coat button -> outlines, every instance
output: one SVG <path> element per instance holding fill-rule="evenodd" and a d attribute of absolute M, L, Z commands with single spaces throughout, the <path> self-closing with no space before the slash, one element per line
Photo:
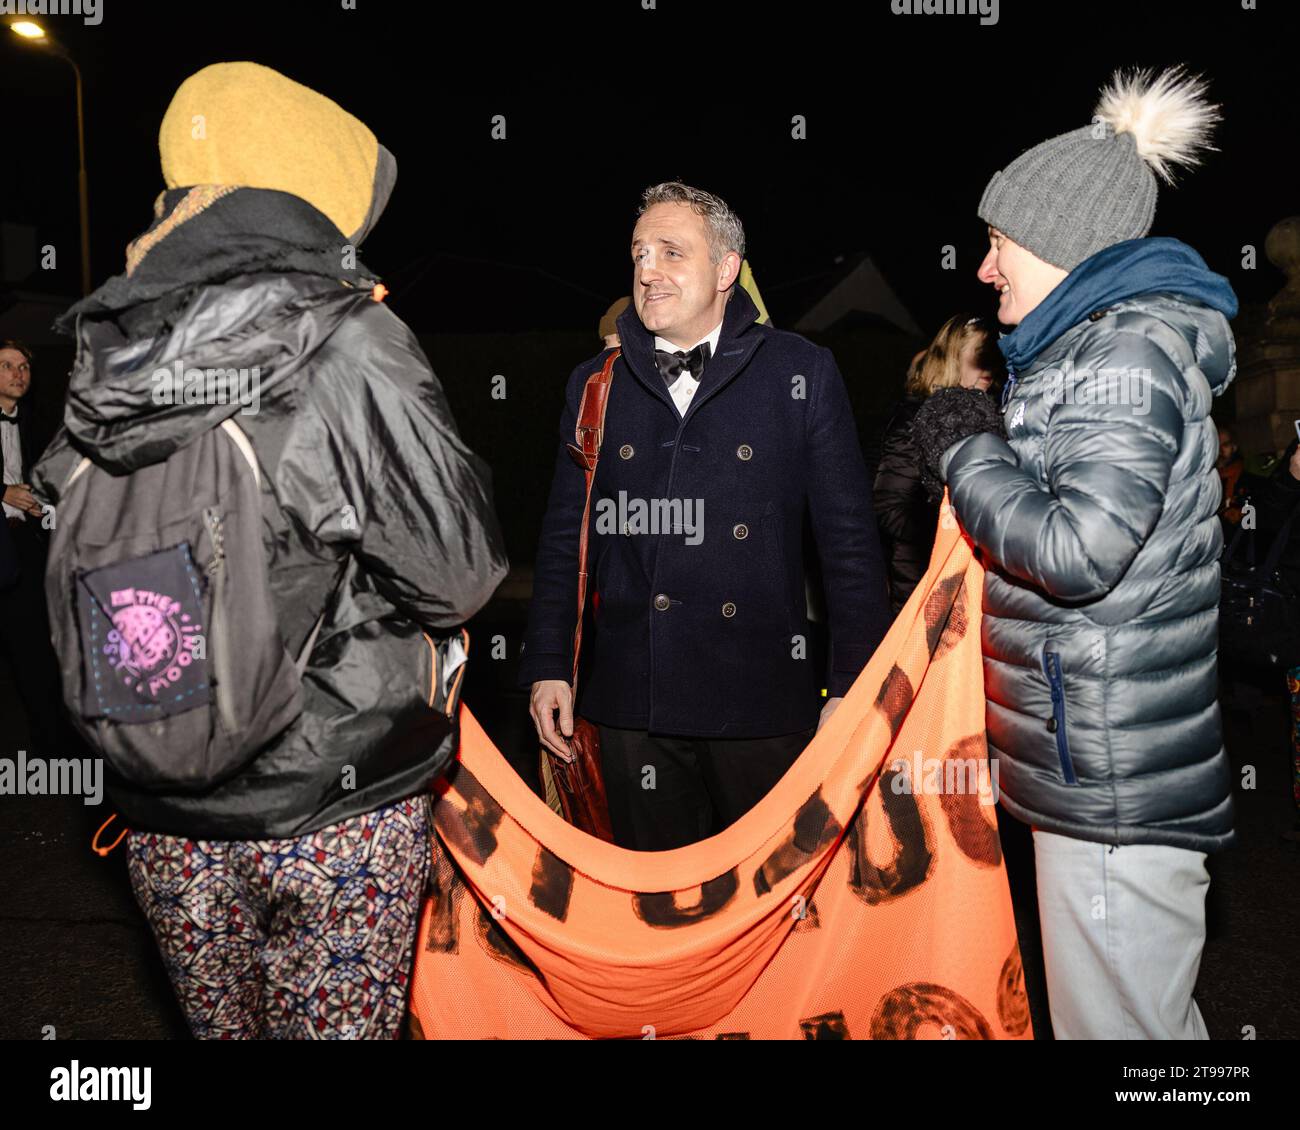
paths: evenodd
<path fill-rule="evenodd" d="M 1057 730 L 1057 719 L 1053 716 L 1047 720 L 1046 727 L 1047 731 L 1054 734 Z"/>
<path fill-rule="evenodd" d="M 666 610 L 670 607 L 670 600 L 668 596 L 661 593 L 656 596 L 654 600 L 654 605 L 656 609 L 661 611 Z"/>
<path fill-rule="evenodd" d="M 742 523 L 736 525 L 733 529 L 733 536 L 738 540 L 744 540 L 749 535 L 748 527 Z"/>
<path fill-rule="evenodd" d="M 736 610 L 736 605 L 731 602 L 727 602 L 721 607 L 722 615 L 726 618 L 734 617 Z"/>
<path fill-rule="evenodd" d="M 741 444 L 737 450 L 737 457 L 743 461 L 747 461 L 752 458 L 753 450 L 751 446 L 747 444 Z"/>
<path fill-rule="evenodd" d="M 619 450 L 619 454 L 622 459 L 627 460 L 633 457 L 634 453 L 634 449 L 632 445 L 628 444 L 623 444 Z"/>

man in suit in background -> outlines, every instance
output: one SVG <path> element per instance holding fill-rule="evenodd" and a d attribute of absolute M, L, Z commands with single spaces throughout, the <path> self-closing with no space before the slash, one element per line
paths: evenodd
<path fill-rule="evenodd" d="M 30 472 L 41 453 L 47 438 L 39 435 L 31 411 L 32 351 L 17 340 L 0 341 L 0 450 L 3 454 L 3 514 L 18 576 L 8 587 L 0 587 L 0 651 L 5 655 L 28 718 L 30 734 L 28 753 L 56 756 L 65 745 L 58 666 L 50 641 L 44 586 L 47 539 L 41 507 L 30 490 Z M 16 732 L 6 725 L 2 756 L 13 756 L 18 739 Z"/>
<path fill-rule="evenodd" d="M 738 282 L 745 250 L 743 227 L 726 203 L 713 194 L 672 181 L 647 190 L 631 242 L 633 300 L 616 322 L 622 352 L 613 369 L 592 504 L 589 565 L 594 630 L 584 646 L 577 712 L 599 726 L 603 769 L 616 843 L 637 850 L 667 850 L 707 838 L 740 818 L 777 783 L 856 679 L 890 623 L 883 566 L 866 471 L 844 382 L 828 349 L 758 322 L 759 310 Z M 607 358 L 608 350 L 578 366 L 569 379 L 553 484 L 536 561 L 533 597 L 519 678 L 531 691 L 530 710 L 540 738 L 556 755 L 568 758 L 575 706 L 570 690 L 584 475 L 568 454 L 585 381 Z M 832 653 L 824 685 L 808 647 L 802 530 L 809 518 L 822 562 Z"/>

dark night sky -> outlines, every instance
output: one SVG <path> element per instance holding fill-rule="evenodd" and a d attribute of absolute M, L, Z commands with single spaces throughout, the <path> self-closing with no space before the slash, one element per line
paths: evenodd
<path fill-rule="evenodd" d="M 587 327 L 629 283 L 627 244 L 641 188 L 676 176 L 723 194 L 746 222 L 752 263 L 778 324 L 798 312 L 781 308 L 781 284 L 825 271 L 841 253 L 871 252 L 926 330 L 960 307 L 993 308 L 973 274 L 986 243 L 974 210 L 987 177 L 1030 144 L 1088 122 L 1097 90 L 1115 66 L 1185 63 L 1207 75 L 1225 111 L 1217 155 L 1161 196 L 1154 232 L 1186 238 L 1251 301 L 1269 298 L 1283 281 L 1261 254 L 1270 224 L 1300 210 L 1295 151 L 1300 99 L 1294 68 L 1294 24 L 1278 0 L 1244 11 L 1239 3 L 1117 5 L 1004 0 L 993 27 L 972 16 L 894 16 L 888 2 L 780 5 L 664 0 L 649 13 L 635 0 L 582 4 L 480 4 L 452 14 L 450 6 L 359 0 L 354 12 L 331 0 L 259 6 L 104 0 L 102 24 L 83 27 L 74 16 L 49 21 L 83 64 L 86 76 L 92 240 L 96 283 L 121 270 L 122 247 L 145 226 L 158 188 L 157 127 L 173 90 L 190 73 L 209 62 L 248 58 L 274 67 L 330 96 L 366 121 L 399 159 L 397 191 L 363 258 L 393 286 L 392 306 L 420 331 Z M 72 294 L 77 286 L 75 164 L 71 71 L 4 35 L 0 47 L 5 146 L 0 216 L 38 226 L 39 241 L 63 248 L 57 280 L 39 275 L 30 285 Z M 1240 270 L 1240 247 L 1260 247 L 1259 270 Z M 807 115 L 809 141 L 790 140 L 790 118 Z M 508 141 L 489 139 L 490 117 L 507 115 Z M 939 268 L 945 243 L 958 249 L 957 271 Z"/>

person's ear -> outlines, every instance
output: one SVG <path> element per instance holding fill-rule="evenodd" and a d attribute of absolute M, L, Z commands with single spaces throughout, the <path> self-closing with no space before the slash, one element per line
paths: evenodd
<path fill-rule="evenodd" d="M 736 252 L 730 251 L 725 254 L 720 265 L 720 272 L 718 284 L 718 291 L 727 290 L 735 283 L 739 276 L 741 265 L 741 258 Z"/>

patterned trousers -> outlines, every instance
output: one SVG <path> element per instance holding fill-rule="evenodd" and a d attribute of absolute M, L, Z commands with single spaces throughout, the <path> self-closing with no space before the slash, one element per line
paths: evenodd
<path fill-rule="evenodd" d="M 132 832 L 127 840 L 128 870 L 135 895 L 152 928 L 193 1035 L 201 1039 L 394 1039 L 399 1037 L 407 1003 L 412 954 L 431 853 L 429 794 L 421 794 L 297 838 L 250 841 L 196 841 L 165 835 Z"/>

